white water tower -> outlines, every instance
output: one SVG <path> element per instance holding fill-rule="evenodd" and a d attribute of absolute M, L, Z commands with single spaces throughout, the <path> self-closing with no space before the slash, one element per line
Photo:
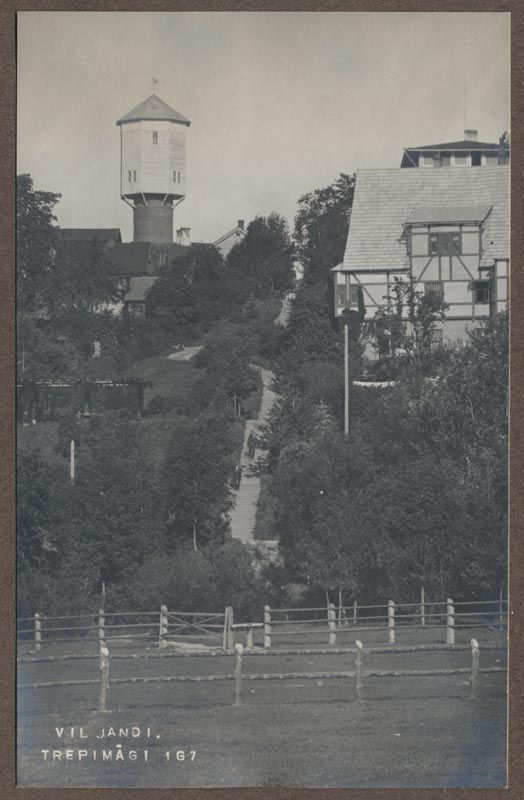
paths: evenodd
<path fill-rule="evenodd" d="M 117 121 L 121 134 L 121 198 L 134 209 L 134 242 L 173 242 L 173 208 L 185 198 L 186 174 L 186 133 L 190 121 L 154 94 Z"/>

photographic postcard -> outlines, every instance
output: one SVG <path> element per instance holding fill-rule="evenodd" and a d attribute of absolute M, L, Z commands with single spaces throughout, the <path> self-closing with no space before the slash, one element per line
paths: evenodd
<path fill-rule="evenodd" d="M 510 14 L 499 12 L 27 12 L 17 17 L 16 344 L 17 536 L 17 786 L 55 789 L 110 788 L 498 789 L 508 785 L 508 313 L 510 270 Z"/>

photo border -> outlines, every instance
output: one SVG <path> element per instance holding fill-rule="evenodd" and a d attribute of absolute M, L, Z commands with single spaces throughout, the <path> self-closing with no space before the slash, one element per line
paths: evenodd
<path fill-rule="evenodd" d="M 3 557 L 0 561 L 0 633 L 2 643 L 0 694 L 0 787 L 6 800 L 70 800 L 74 796 L 75 800 L 188 800 L 203 797 L 210 800 L 260 800 L 270 797 L 279 800 L 416 800 L 436 800 L 449 793 L 458 800 L 518 800 L 524 781 L 524 668 L 522 599 L 524 595 L 524 499 L 520 488 L 524 483 L 524 419 L 522 399 L 524 395 L 524 316 L 516 299 L 524 294 L 524 268 L 521 264 L 524 247 L 524 226 L 522 218 L 524 138 L 524 5 L 522 1 L 444 0 L 385 0 L 376 3 L 363 0 L 295 2 L 291 0 L 247 2 L 237 0 L 177 2 L 162 0 L 125 1 L 95 0 L 60 2 L 53 0 L 26 1 L 4 0 L 0 8 L 0 73 L 3 77 L 0 99 L 0 185 L 3 201 L 0 219 L 0 295 L 4 301 L 0 320 L 0 418 L 2 422 L 0 441 L 0 544 Z M 512 247 L 510 293 L 510 488 L 509 509 L 510 548 L 509 571 L 509 629 L 510 633 L 509 698 L 508 789 L 376 788 L 311 789 L 291 788 L 205 788 L 197 789 L 167 788 L 15 788 L 15 653 L 16 631 L 15 590 L 15 368 L 14 301 L 16 134 L 16 13 L 20 11 L 172 11 L 210 12 L 215 11 L 311 11 L 326 13 L 337 11 L 496 12 L 511 12 L 511 241 Z M 486 53 L 486 66 L 489 70 L 490 53 Z M 319 753 L 319 758 L 328 758 L 328 754 Z"/>

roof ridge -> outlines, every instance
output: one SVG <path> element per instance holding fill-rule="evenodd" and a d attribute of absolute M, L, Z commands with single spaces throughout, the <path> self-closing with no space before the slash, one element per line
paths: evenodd
<path fill-rule="evenodd" d="M 150 120 L 166 120 L 180 123 L 189 126 L 190 122 L 187 118 L 155 94 L 152 94 L 147 98 L 117 120 L 117 125 L 125 124 L 133 121 Z"/>

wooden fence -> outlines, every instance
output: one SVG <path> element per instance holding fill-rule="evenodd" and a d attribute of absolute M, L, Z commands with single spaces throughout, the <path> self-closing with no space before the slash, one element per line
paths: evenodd
<path fill-rule="evenodd" d="M 100 644 L 100 679 L 66 680 L 20 684 L 17 689 L 24 690 L 95 685 L 99 686 L 98 709 L 101 713 L 107 711 L 108 694 L 112 685 L 123 684 L 148 684 L 189 682 L 193 683 L 234 681 L 233 705 L 238 706 L 243 702 L 243 681 L 354 679 L 354 696 L 361 701 L 366 680 L 373 677 L 425 677 L 459 675 L 468 675 L 469 699 L 475 699 L 479 674 L 506 672 L 506 666 L 480 667 L 480 648 L 477 639 L 471 639 L 470 645 L 428 645 L 394 648 L 388 647 L 364 649 L 362 642 L 357 640 L 354 648 L 320 650 L 246 651 L 240 643 L 236 644 L 233 651 L 229 651 L 223 655 L 235 656 L 230 673 L 215 675 L 178 675 L 110 678 L 110 655 L 106 644 Z M 289 654 L 300 656 L 314 654 L 319 655 L 323 652 L 331 654 L 353 654 L 352 668 L 338 671 L 247 673 L 243 673 L 243 658 Z M 416 670 L 388 670 L 370 669 L 365 667 L 366 654 L 430 651 L 440 651 L 444 649 L 458 651 L 470 650 L 471 657 L 470 666 L 449 668 Z M 82 657 L 76 656 L 61 656 L 63 657 L 19 658 L 19 663 L 36 663 L 64 661 Z M 208 652 L 186 654 L 172 653 L 167 658 L 195 657 L 199 658 L 216 657 L 214 653 Z M 499 649 L 496 645 L 484 645 L 483 650 Z M 118 655 L 111 658 L 138 658 L 134 656 Z M 158 654 L 155 658 L 164 658 Z"/>
<path fill-rule="evenodd" d="M 422 595 L 421 603 L 396 603 L 392 600 L 380 605 L 356 605 L 335 607 L 331 602 L 327 607 L 309 608 L 272 608 L 264 606 L 262 622 L 235 623 L 233 609 L 227 606 L 223 612 L 195 612 L 169 611 L 165 605 L 153 612 L 105 612 L 103 607 L 95 614 L 48 617 L 39 613 L 18 620 L 17 638 L 19 643 L 32 642 L 35 653 L 41 652 L 43 645 L 61 642 L 99 641 L 101 645 L 107 642 L 137 643 L 143 640 L 165 649 L 171 642 L 200 639 L 223 650 L 233 650 L 236 632 L 245 630 L 247 649 L 254 647 L 256 631 L 262 632 L 264 648 L 268 649 L 284 639 L 327 644 L 333 646 L 356 633 L 360 634 L 369 632 L 391 645 L 396 644 L 398 636 L 409 630 L 434 632 L 445 636 L 446 644 L 455 643 L 456 632 L 471 629 L 496 630 L 503 634 L 507 626 L 508 608 L 505 600 L 455 602 L 450 597 L 445 601 L 426 603 Z"/>
<path fill-rule="evenodd" d="M 141 641 L 158 643 L 159 648 L 166 648 L 170 642 L 197 637 L 220 646 L 225 650 L 233 648 L 233 632 L 234 616 L 232 607 L 228 607 L 222 612 L 170 612 L 164 604 L 157 612 L 107 612 L 102 608 L 95 614 L 86 614 L 50 617 L 37 613 L 32 616 L 17 620 L 17 644 L 32 643 L 35 652 L 40 653 L 44 645 L 63 643 L 98 641 L 101 646 L 105 646 L 107 642 L 136 643 Z"/>
<path fill-rule="evenodd" d="M 505 631 L 508 617 L 507 602 L 501 598 L 497 600 L 455 602 L 449 597 L 445 601 L 426 603 L 423 597 L 420 603 L 396 603 L 392 600 L 380 605 L 337 606 L 331 603 L 326 607 L 312 608 L 272 608 L 264 605 L 263 626 L 264 648 L 271 648 L 275 639 L 321 637 L 330 645 L 335 645 L 339 638 L 359 632 L 383 632 L 385 641 L 392 645 L 396 644 L 398 632 L 416 626 L 425 630 L 434 629 L 446 634 L 446 644 L 454 644 L 456 630 L 479 629 L 496 629 L 501 633 Z"/>

